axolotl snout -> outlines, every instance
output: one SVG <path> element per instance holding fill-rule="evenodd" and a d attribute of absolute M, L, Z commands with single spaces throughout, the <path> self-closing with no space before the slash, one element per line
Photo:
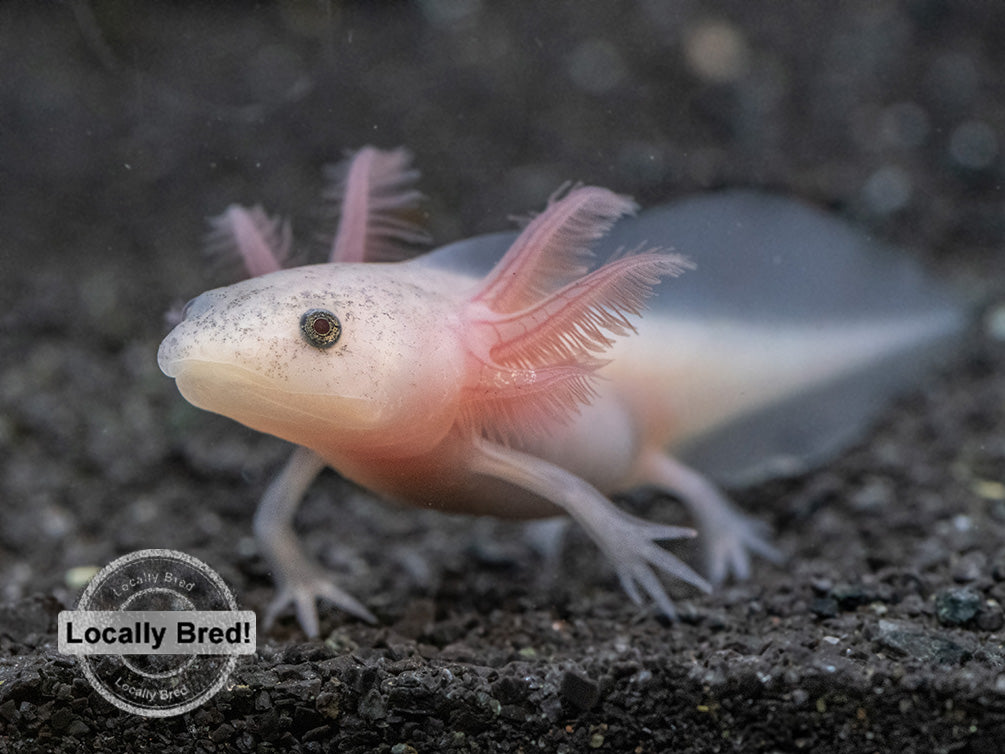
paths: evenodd
<path fill-rule="evenodd" d="M 686 201 L 634 217 L 634 203 L 601 187 L 576 187 L 557 197 L 520 231 L 470 239 L 406 261 L 376 262 L 410 247 L 423 236 L 407 219 L 418 198 L 406 151 L 359 150 L 337 173 L 331 194 L 342 215 L 329 263 L 280 269 L 290 244 L 288 229 L 259 210 L 232 207 L 215 221 L 215 244 L 238 253 L 254 277 L 195 297 L 159 349 L 159 364 L 189 402 L 297 444 L 289 463 L 269 487 L 255 517 L 256 534 L 280 586 L 268 619 L 292 602 L 307 633 L 318 634 L 317 599 L 323 599 L 368 620 L 374 616 L 302 552 L 291 525 L 305 489 L 325 465 L 383 496 L 436 509 L 513 518 L 567 515 L 583 526 L 612 563 L 625 590 L 637 603 L 647 594 L 666 615 L 675 614 L 658 574 L 669 574 L 704 590 L 729 575 L 748 576 L 751 553 L 778 559 L 761 526 L 735 508 L 712 481 L 743 481 L 781 461 L 789 469 L 817 461 L 855 435 L 891 391 L 907 385 L 965 323 L 962 310 L 905 257 L 876 247 L 842 224 L 798 203 L 741 192 Z M 696 531 L 638 519 L 615 506 L 607 495 L 642 484 L 657 485 L 686 502 L 696 518 L 708 561 L 709 581 L 658 544 Z M 592 249 L 611 258 L 594 265 Z"/>

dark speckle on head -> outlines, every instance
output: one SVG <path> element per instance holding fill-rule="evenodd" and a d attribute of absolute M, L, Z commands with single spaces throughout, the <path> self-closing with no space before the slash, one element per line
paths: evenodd
<path fill-rule="evenodd" d="M 301 316 L 300 327 L 302 333 L 309 344 L 320 349 L 328 348 L 337 342 L 341 334 L 341 324 L 336 316 L 332 312 L 322 309 L 310 309 Z"/>

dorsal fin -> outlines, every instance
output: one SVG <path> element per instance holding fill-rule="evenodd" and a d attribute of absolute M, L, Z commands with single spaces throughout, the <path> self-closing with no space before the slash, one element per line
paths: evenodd
<path fill-rule="evenodd" d="M 326 170 L 329 186 L 324 197 L 336 206 L 339 223 L 329 256 L 330 262 L 364 262 L 397 260 L 413 255 L 415 247 L 427 245 L 430 237 L 418 223 L 418 207 L 424 196 L 414 187 L 420 172 L 410 166 L 412 155 L 404 148 L 385 151 L 367 145 L 344 161 Z"/>

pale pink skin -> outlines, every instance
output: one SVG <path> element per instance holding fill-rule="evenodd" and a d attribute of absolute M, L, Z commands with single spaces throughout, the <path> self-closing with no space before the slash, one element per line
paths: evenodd
<path fill-rule="evenodd" d="M 711 580 L 748 575 L 750 552 L 777 559 L 760 526 L 737 511 L 709 481 L 664 451 L 684 432 L 693 433 L 720 419 L 710 404 L 700 421 L 683 422 L 688 408 L 654 398 L 671 377 L 652 350 L 640 354 L 629 347 L 644 300 L 662 277 L 678 275 L 689 266 L 686 259 L 654 249 L 625 254 L 590 271 L 589 245 L 635 205 L 602 188 L 579 187 L 556 199 L 529 224 L 483 280 L 411 262 L 381 263 L 424 237 L 407 219 L 418 198 L 407 152 L 362 148 L 337 172 L 330 196 L 343 210 L 329 264 L 280 269 L 289 251 L 290 230 L 261 211 L 233 206 L 214 222 L 213 245 L 239 253 L 253 278 L 203 294 L 188 304 L 185 317 L 160 346 L 159 363 L 191 403 L 300 445 L 263 498 L 254 523 L 259 542 L 276 573 L 279 591 L 266 620 L 292 603 L 307 634 L 318 635 L 317 600 L 322 598 L 368 621 L 375 617 L 301 552 L 290 522 L 306 488 L 325 464 L 378 494 L 424 507 L 513 518 L 539 518 L 565 513 L 581 524 L 610 559 L 631 599 L 640 603 L 644 592 L 669 617 L 675 611 L 656 573 L 661 571 L 707 591 L 711 584 L 655 542 L 695 535 L 694 530 L 646 522 L 616 508 L 606 494 L 648 482 L 670 490 L 691 506 L 706 537 Z M 341 320 L 342 336 L 328 349 L 310 344 L 300 331 L 300 316 L 313 307 L 331 311 Z"/>

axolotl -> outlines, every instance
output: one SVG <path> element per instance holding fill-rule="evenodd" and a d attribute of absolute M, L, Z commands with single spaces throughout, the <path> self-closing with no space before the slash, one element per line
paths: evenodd
<path fill-rule="evenodd" d="M 964 309 L 906 255 L 880 246 L 842 222 L 793 200 L 741 190 L 687 199 L 640 214 L 627 197 L 593 185 L 567 188 L 518 231 L 478 237 L 405 259 L 424 233 L 413 221 L 420 196 L 408 152 L 365 147 L 335 171 L 329 197 L 341 215 L 328 263 L 281 269 L 291 246 L 290 227 L 257 208 L 231 207 L 214 222 L 214 245 L 239 254 L 253 278 L 196 296 L 159 348 L 158 363 L 190 403 L 298 445 L 259 503 L 254 531 L 279 585 L 267 621 L 291 604 L 308 635 L 319 634 L 318 599 L 372 622 L 373 614 L 301 550 L 291 519 L 307 487 L 326 465 L 381 496 L 439 510 L 528 520 L 565 514 L 583 527 L 612 565 L 626 593 L 638 604 L 646 594 L 665 615 L 675 616 L 660 573 L 705 590 L 729 576 L 748 577 L 753 555 L 779 559 L 762 525 L 736 508 L 718 487 L 815 464 L 855 437 L 892 392 L 910 384 L 951 344 L 965 323 Z M 645 521 L 615 506 L 609 494 L 651 484 L 686 503 L 704 540 L 705 577 L 658 543 L 696 535 L 695 529 Z"/>

